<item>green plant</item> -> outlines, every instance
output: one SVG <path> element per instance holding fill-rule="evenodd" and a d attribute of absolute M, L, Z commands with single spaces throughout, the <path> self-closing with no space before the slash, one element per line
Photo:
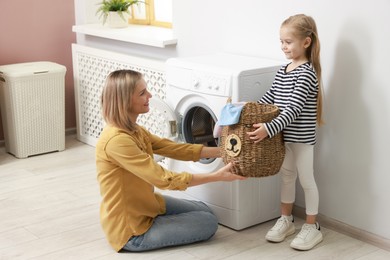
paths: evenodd
<path fill-rule="evenodd" d="M 130 14 L 129 7 L 135 4 L 144 3 L 143 1 L 135 0 L 103 0 L 102 2 L 98 4 L 100 6 L 95 13 L 99 15 L 99 19 L 103 18 L 103 23 L 104 25 L 106 21 L 110 12 L 117 12 L 123 20 L 126 20 L 125 16 L 124 18 L 124 13 Z"/>

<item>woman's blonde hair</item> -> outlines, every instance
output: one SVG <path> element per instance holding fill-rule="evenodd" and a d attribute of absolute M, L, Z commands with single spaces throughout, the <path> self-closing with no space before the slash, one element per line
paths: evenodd
<path fill-rule="evenodd" d="M 311 40 L 311 43 L 309 47 L 306 51 L 306 56 L 311 64 L 312 64 L 316 73 L 319 85 L 317 101 L 317 122 L 319 125 L 323 125 L 322 114 L 322 74 L 320 60 L 320 43 L 318 35 L 316 23 L 312 17 L 302 14 L 296 14 L 298 15 L 291 16 L 283 22 L 281 26 L 289 26 L 294 29 L 295 35 L 299 38 L 304 39 L 308 36 Z"/>
<path fill-rule="evenodd" d="M 132 97 L 138 82 L 144 76 L 139 72 L 131 70 L 118 70 L 112 72 L 107 76 L 101 97 L 102 116 L 106 123 L 127 131 L 134 131 L 137 129 L 136 122 L 131 121 L 130 115 L 132 104 Z"/>

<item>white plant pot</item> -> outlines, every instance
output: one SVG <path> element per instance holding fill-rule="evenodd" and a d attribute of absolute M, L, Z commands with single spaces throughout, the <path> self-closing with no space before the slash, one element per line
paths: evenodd
<path fill-rule="evenodd" d="M 116 12 L 110 12 L 107 18 L 108 26 L 111 28 L 123 28 L 128 27 L 128 20 L 129 16 L 127 13 L 123 12 L 123 17 L 126 19 L 124 19 Z"/>

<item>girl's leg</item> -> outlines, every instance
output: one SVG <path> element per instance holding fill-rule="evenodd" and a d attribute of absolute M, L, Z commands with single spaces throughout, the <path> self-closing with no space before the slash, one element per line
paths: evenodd
<path fill-rule="evenodd" d="M 293 207 L 293 203 L 283 203 L 282 201 L 281 206 L 281 214 L 285 216 L 290 216 L 292 213 Z"/>
<path fill-rule="evenodd" d="M 268 241 L 277 242 L 282 242 L 286 237 L 295 233 L 295 227 L 293 223 L 293 218 L 292 213 L 293 205 L 295 198 L 295 186 L 297 175 L 295 160 L 293 152 L 289 144 L 285 144 L 286 152 L 284 160 L 280 171 L 281 177 L 281 217 L 277 221 L 273 227 L 268 231 L 265 237 Z"/>
<path fill-rule="evenodd" d="M 166 214 L 157 216 L 154 220 L 153 224 L 149 230 L 143 235 L 134 237 L 130 239 L 123 249 L 129 251 L 146 251 L 171 246 L 183 245 L 207 240 L 213 236 L 217 230 L 218 226 L 218 220 L 208 207 L 204 203 L 196 201 L 182 200 L 169 197 L 164 197 L 166 201 Z"/>
<path fill-rule="evenodd" d="M 293 144 L 294 153 L 296 157 L 299 179 L 304 191 L 307 217 L 306 218 L 306 223 L 302 226 L 301 230 L 298 234 L 292 241 L 290 245 L 293 248 L 300 250 L 309 250 L 322 241 L 323 237 L 318 223 L 316 223 L 316 217 L 318 213 L 318 209 L 319 199 L 317 186 L 314 178 L 313 157 L 314 148 L 312 145 L 300 144 Z"/>
<path fill-rule="evenodd" d="M 293 144 L 294 154 L 295 152 L 296 157 L 299 179 L 301 185 L 303 189 L 305 197 L 306 213 L 307 214 L 306 223 L 311 224 L 316 224 L 316 217 L 318 213 L 319 199 L 319 195 L 317 186 L 315 181 L 314 174 L 313 162 L 314 156 L 314 146 L 310 145 L 302 144 Z"/>
<path fill-rule="evenodd" d="M 282 184 L 281 187 L 281 211 L 282 215 L 288 216 L 292 214 L 293 204 L 295 200 L 296 190 L 297 169 L 296 165 L 296 161 L 293 149 L 292 150 L 291 144 L 285 144 L 286 150 L 285 158 L 280 171 Z"/>

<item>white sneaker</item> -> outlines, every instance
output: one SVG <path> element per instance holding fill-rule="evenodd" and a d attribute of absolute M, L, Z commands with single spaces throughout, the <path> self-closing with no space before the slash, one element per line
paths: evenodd
<path fill-rule="evenodd" d="M 266 240 L 274 242 L 282 242 L 286 237 L 295 233 L 295 227 L 293 222 L 294 220 L 292 216 L 291 215 L 291 220 L 286 216 L 281 216 L 277 221 L 275 225 L 267 232 L 266 237 L 265 235 Z"/>
<path fill-rule="evenodd" d="M 314 224 L 307 224 L 305 223 L 302 227 L 301 231 L 298 234 L 292 241 L 290 245 L 292 248 L 300 250 L 309 250 L 311 249 L 323 240 L 323 238 L 322 234 L 320 230 L 320 226 L 318 223 Z"/>

